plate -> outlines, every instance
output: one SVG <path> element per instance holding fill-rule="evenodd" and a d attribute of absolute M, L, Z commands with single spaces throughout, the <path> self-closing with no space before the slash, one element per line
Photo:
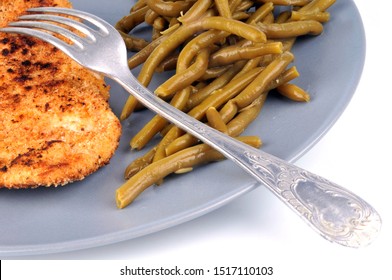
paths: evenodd
<path fill-rule="evenodd" d="M 126 165 L 143 152 L 131 152 L 128 144 L 131 136 L 153 115 L 149 112 L 145 111 L 136 113 L 123 123 L 123 135 L 118 149 L 110 164 L 82 181 L 58 188 L 40 188 L 32 190 L 0 190 L 0 232 L 0 256 L 28 255 L 69 251 L 100 246 L 134 238 L 161 230 L 195 218 L 214 210 L 259 185 L 244 172 L 227 160 L 201 167 L 188 174 L 171 176 L 167 178 L 162 186 L 149 188 L 131 205 L 122 210 L 117 210 L 114 199 L 114 192 L 123 182 L 122 176 Z M 333 19 L 326 25 L 322 35 L 315 37 L 307 37 L 298 41 L 293 51 L 296 57 L 295 64 L 302 75 L 295 81 L 311 93 L 312 101 L 306 104 L 293 102 L 271 95 L 260 116 L 245 132 L 249 135 L 258 135 L 264 140 L 263 150 L 289 161 L 295 161 L 319 140 L 335 122 L 347 106 L 355 90 L 363 68 L 365 53 L 365 37 L 362 22 L 355 4 L 349 0 L 337 2 L 330 10 Z M 117 0 L 115 6 L 111 1 L 97 0 L 73 0 L 75 8 L 94 13 L 113 24 L 130 10 L 130 0 Z M 128 94 L 117 85 L 109 81 L 112 86 L 110 102 L 115 113 L 119 115 Z"/>

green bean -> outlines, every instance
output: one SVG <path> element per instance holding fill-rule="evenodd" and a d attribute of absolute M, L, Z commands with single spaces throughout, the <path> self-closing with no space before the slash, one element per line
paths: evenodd
<path fill-rule="evenodd" d="M 229 3 L 230 8 L 231 12 L 235 12 L 242 1 L 243 0 L 231 0 Z"/>
<path fill-rule="evenodd" d="M 136 11 L 135 11 L 124 17 L 116 23 L 115 27 L 119 32 L 124 40 L 125 43 L 128 50 L 135 51 L 139 51 L 149 43 L 145 40 L 128 34 L 131 30 L 144 21 L 145 15 L 149 8 L 148 7 L 144 7 Z"/>
<path fill-rule="evenodd" d="M 259 114 L 261 110 L 265 103 L 265 101 L 267 97 L 267 92 L 265 92 L 256 99 L 247 107 L 241 110 L 237 116 L 227 124 L 228 134 L 231 135 L 239 135 L 248 127 L 250 123 L 254 121 Z"/>
<path fill-rule="evenodd" d="M 305 102 L 309 102 L 310 98 L 309 94 L 304 90 L 298 86 L 293 84 L 285 84 L 277 87 L 277 91 L 282 95 L 294 101 Z"/>
<path fill-rule="evenodd" d="M 223 48 L 211 55 L 210 60 L 209 66 L 212 67 L 221 66 L 231 64 L 236 61 L 240 60 L 256 58 L 268 54 L 281 54 L 282 52 L 283 46 L 281 42 L 270 42 L 272 43 L 257 44 L 250 46 L 230 46 Z"/>
<path fill-rule="evenodd" d="M 187 148 L 188 148 L 198 143 L 199 141 L 197 138 L 190 134 L 186 133 L 173 140 L 165 149 L 165 152 L 167 156 L 169 156 Z"/>
<path fill-rule="evenodd" d="M 323 30 L 323 26 L 320 22 L 313 20 L 308 20 L 304 21 L 297 21 L 282 23 L 270 23 L 272 24 L 258 23 L 257 25 L 266 35 L 270 39 L 278 39 L 296 37 L 304 35 L 317 35 L 321 34 Z"/>
<path fill-rule="evenodd" d="M 253 1 L 247 0 L 242 0 L 238 5 L 236 8 L 236 11 L 247 11 L 254 5 Z"/>
<path fill-rule="evenodd" d="M 227 123 L 231 120 L 237 115 L 238 111 L 237 105 L 231 100 L 229 100 L 222 108 L 219 112 L 223 121 L 226 123 Z"/>
<path fill-rule="evenodd" d="M 334 4 L 337 1 L 335 0 L 313 0 L 315 1 L 311 1 L 311 2 L 300 9 L 297 11 L 302 12 L 320 12 L 324 11 Z"/>
<path fill-rule="evenodd" d="M 168 37 L 170 33 L 165 33 L 160 37 L 154 40 L 149 44 L 141 50 L 132 56 L 128 59 L 128 66 L 131 70 L 132 69 L 145 62 L 145 61 L 151 54 L 154 49 L 164 40 Z M 176 29 L 175 27 L 171 30 L 173 31 Z"/>
<path fill-rule="evenodd" d="M 207 109 L 206 114 L 207 119 L 209 126 L 221 132 L 226 134 L 228 133 L 228 129 L 226 125 L 218 111 L 217 111 L 215 107 L 211 107 Z"/>
<path fill-rule="evenodd" d="M 130 143 L 131 148 L 140 150 L 161 130 L 165 127 L 168 121 L 159 115 L 155 115 L 132 139 Z M 174 107 L 180 110 L 184 108 L 187 103 L 190 94 L 191 88 L 187 87 L 174 96 L 170 104 Z"/>
<path fill-rule="evenodd" d="M 258 57 L 247 60 L 243 67 L 236 75 L 236 76 L 240 76 L 245 73 L 251 70 L 260 66 L 261 66 L 260 63 L 262 59 L 265 56 L 260 56 L 262 57 Z"/>
<path fill-rule="evenodd" d="M 156 71 L 158 73 L 164 72 L 166 71 L 175 70 L 176 68 L 177 63 L 178 59 L 178 53 L 173 53 L 168 56 L 157 66 Z"/>
<path fill-rule="evenodd" d="M 273 11 L 274 5 L 272 2 L 267 2 L 261 6 L 248 18 L 247 23 L 250 24 L 256 23 L 260 21 L 266 17 L 267 15 Z"/>
<path fill-rule="evenodd" d="M 181 65 L 189 65 L 192 60 L 197 53 L 202 49 L 206 48 L 220 41 L 230 35 L 228 32 L 216 30 L 209 30 L 197 36 L 190 41 L 185 45 L 180 53 L 178 61 L 178 67 L 184 67 Z"/>
<path fill-rule="evenodd" d="M 311 0 L 257 0 L 264 3 L 266 3 L 270 2 L 273 3 L 275 5 L 294 6 L 304 6 L 313 1 Z"/>
<path fill-rule="evenodd" d="M 202 77 L 208 67 L 208 63 L 209 51 L 208 49 L 203 49 L 199 54 L 196 59 L 194 63 L 186 69 L 182 71 L 179 71 L 156 89 L 155 92 L 159 97 L 165 97 L 169 96 L 173 94 L 177 91 L 189 86 L 195 81 Z"/>
<path fill-rule="evenodd" d="M 310 20 L 314 20 L 322 23 L 327 22 L 330 20 L 330 14 L 327 12 L 312 12 L 310 13 L 306 12 L 302 12 L 292 11 L 291 14 L 291 20 L 296 21 Z"/>
<path fill-rule="evenodd" d="M 290 21 L 291 13 L 292 15 L 291 11 L 285 11 L 281 12 L 277 17 L 276 16 L 275 23 L 282 24 L 280 23 L 285 23 Z M 270 23 L 274 23 L 272 22 L 274 21 L 270 22 Z"/>
<path fill-rule="evenodd" d="M 283 72 L 279 77 L 272 81 L 267 89 L 267 91 L 274 89 L 279 86 L 287 83 L 299 77 L 299 73 L 296 67 L 294 66 L 291 67 Z"/>
<path fill-rule="evenodd" d="M 184 15 L 179 17 L 178 20 L 182 23 L 184 24 L 190 22 L 194 20 L 198 20 L 201 16 L 205 14 L 205 13 L 210 7 L 212 3 L 212 0 L 199 0 L 195 2 L 195 3 Z"/>
<path fill-rule="evenodd" d="M 229 68 L 225 73 L 216 79 L 194 94 L 190 96 L 186 107 L 188 111 L 198 105 L 211 94 L 211 93 L 227 84 L 241 69 L 245 64 L 245 62 L 241 61 L 234 64 L 233 67 Z"/>
<path fill-rule="evenodd" d="M 215 5 L 218 11 L 220 16 L 227 18 L 232 18 L 232 14 L 230 9 L 228 0 L 214 0 Z"/>
<path fill-rule="evenodd" d="M 139 51 L 146 47 L 149 43 L 145 40 L 143 38 L 139 38 L 125 33 L 119 30 L 118 31 L 123 39 L 127 49 L 131 51 Z"/>
<path fill-rule="evenodd" d="M 153 40 L 160 36 L 161 36 L 161 31 L 165 29 L 166 24 L 166 20 L 162 17 L 160 16 L 156 18 L 153 23 L 153 32 L 157 33 L 156 34 L 154 37 L 154 33 L 152 37 Z"/>
<path fill-rule="evenodd" d="M 146 6 L 146 0 L 139 0 L 131 7 L 130 12 L 131 13 L 140 9 Z"/>
<path fill-rule="evenodd" d="M 239 11 L 233 13 L 231 18 L 239 21 L 243 21 L 249 18 L 249 14 L 245 12 Z"/>
<path fill-rule="evenodd" d="M 213 149 L 205 144 L 201 144 L 187 149 L 152 163 L 139 172 L 137 173 L 116 190 L 115 196 L 117 207 L 121 209 L 125 207 L 135 200 L 143 191 L 156 182 L 170 174 L 178 170 L 213 161 L 224 159 L 223 155 Z M 246 143 L 252 144 L 257 148 L 261 145 L 261 141 L 255 141 L 255 137 L 238 137 L 237 139 Z"/>
<path fill-rule="evenodd" d="M 172 2 L 174 1 L 153 0 L 147 0 L 146 2 L 150 9 L 157 13 L 157 14 L 169 17 L 178 17 L 181 13 L 182 12 L 186 11 L 193 5 L 193 1 L 178 1 Z"/>
<path fill-rule="evenodd" d="M 260 68 L 255 68 L 239 77 L 233 79 L 227 84 L 222 88 L 215 91 L 209 96 L 201 103 L 197 106 L 191 109 L 188 114 L 195 118 L 199 120 L 203 117 L 206 111 L 209 107 L 213 107 L 218 108 L 226 102 L 235 96 L 251 83 L 258 76 L 260 72 L 262 72 Z"/>
<path fill-rule="evenodd" d="M 154 156 L 153 161 L 154 162 L 164 158 L 168 155 L 166 155 L 166 150 L 167 146 L 180 136 L 184 134 L 184 132 L 182 130 L 175 126 L 173 126 L 165 135 L 162 139 L 158 145 L 157 150 Z"/>
<path fill-rule="evenodd" d="M 289 63 L 291 63 L 294 58 L 293 54 L 289 52 L 285 52 L 280 55 L 268 65 L 266 67 L 254 80 L 254 81 L 245 88 L 239 95 L 234 98 L 234 102 L 238 105 L 239 109 L 243 108 L 247 106 L 261 94 L 266 91 L 267 88 L 272 81 L 279 77 L 280 74 L 282 73 Z"/>
<path fill-rule="evenodd" d="M 206 70 L 202 77 L 199 78 L 198 81 L 204 81 L 208 80 L 215 79 L 221 76 L 225 73 L 226 73 L 228 69 L 232 67 L 232 65 L 225 65 L 227 66 L 215 67 L 207 69 Z M 207 86 L 206 84 L 205 86 Z"/>
<path fill-rule="evenodd" d="M 149 9 L 146 14 L 145 17 L 144 21 L 148 24 L 150 25 L 154 25 L 153 24 L 155 20 L 155 19 L 159 17 L 159 14 L 154 11 L 150 9 Z"/>
<path fill-rule="evenodd" d="M 142 156 L 133 161 L 132 162 L 132 163 L 127 166 L 124 172 L 124 179 L 128 179 L 143 169 L 151 163 L 155 154 L 157 147 L 156 145 L 155 147 L 146 153 Z"/>
<path fill-rule="evenodd" d="M 126 16 L 125 16 L 116 23 L 115 26 L 116 29 L 125 33 L 128 33 L 138 25 L 142 23 L 144 21 L 146 12 L 150 9 L 147 6 L 132 12 Z"/>

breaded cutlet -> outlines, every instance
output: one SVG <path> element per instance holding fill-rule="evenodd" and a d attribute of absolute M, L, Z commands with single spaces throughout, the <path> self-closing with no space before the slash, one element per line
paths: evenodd
<path fill-rule="evenodd" d="M 26 188 L 42 186 L 56 186 L 82 179 L 108 163 L 118 146 L 121 130 L 120 122 L 108 105 L 109 89 L 102 77 L 82 67 L 52 45 L 28 36 L 0 33 L 0 187 L 13 188 Z M 8 22 L 15 21 L 27 8 L 41 6 L 51 6 L 72 7 L 67 0 L 1 0 L 0 5 L 0 27 L 6 26 Z"/>

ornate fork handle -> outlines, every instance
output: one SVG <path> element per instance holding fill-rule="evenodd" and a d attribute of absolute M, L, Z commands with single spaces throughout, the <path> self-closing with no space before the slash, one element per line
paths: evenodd
<path fill-rule="evenodd" d="M 128 69 L 124 69 L 123 74 L 116 73 L 113 77 L 126 89 L 148 107 L 181 128 L 218 150 L 228 158 L 235 162 L 273 192 L 280 199 L 326 239 L 350 247 L 359 247 L 369 244 L 380 230 L 381 224 L 381 218 L 372 206 L 356 195 L 348 190 L 317 175 L 311 173 L 276 157 L 242 143 L 218 131 L 212 129 L 208 126 L 175 109 L 154 95 L 138 83 L 134 77 L 130 75 Z"/>

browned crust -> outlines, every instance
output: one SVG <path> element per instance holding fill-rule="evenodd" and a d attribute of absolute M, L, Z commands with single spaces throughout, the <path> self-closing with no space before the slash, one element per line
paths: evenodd
<path fill-rule="evenodd" d="M 0 187 L 15 188 L 61 185 L 81 179 L 107 164 L 117 148 L 121 131 L 120 122 L 108 106 L 109 88 L 104 83 L 103 78 L 83 68 L 51 45 L 30 37 L 0 33 Z M 38 6 L 57 6 L 70 7 L 70 2 L 62 0 L 34 0 L 28 1 L 2 0 L 0 4 L 0 26 L 5 26 L 10 21 L 14 20 L 29 7 Z"/>

